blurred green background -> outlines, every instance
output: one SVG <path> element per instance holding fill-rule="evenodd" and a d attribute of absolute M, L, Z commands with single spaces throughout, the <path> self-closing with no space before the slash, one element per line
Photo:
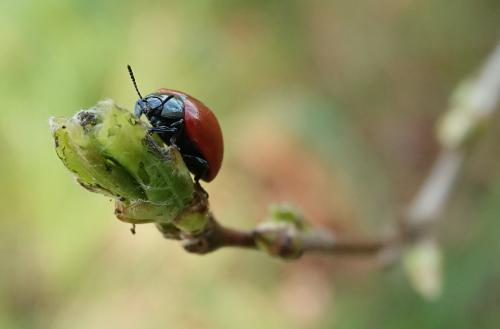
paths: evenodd
<path fill-rule="evenodd" d="M 460 80 L 474 72 L 497 43 L 500 30 L 500 1 L 494 0 L 272 1 L 125 1 L 1 0 L 0 5 L 0 95 L 3 109 L 0 118 L 0 328 L 444 328 L 498 328 L 500 324 L 500 243 L 499 119 L 468 162 L 439 232 L 446 255 L 444 293 L 438 302 L 427 303 L 413 292 L 399 266 L 382 272 L 368 261 L 310 256 L 289 264 L 252 251 L 224 250 L 203 257 L 186 254 L 177 243 L 164 240 L 151 224 L 137 227 L 137 236 L 130 235 L 129 226 L 114 219 L 111 201 L 80 188 L 56 156 L 47 122 L 49 115 L 68 116 L 109 96 L 130 109 L 137 98 L 125 67 L 131 63 L 144 94 L 163 86 L 183 90 L 204 101 L 217 114 L 224 132 L 226 151 L 223 169 L 215 181 L 207 186 L 214 211 L 224 224 L 251 229 L 264 215 L 269 202 L 291 200 L 317 224 L 347 231 L 382 234 L 394 221 L 426 175 L 438 148 L 433 131 L 437 118 L 446 109 L 450 93 Z"/>

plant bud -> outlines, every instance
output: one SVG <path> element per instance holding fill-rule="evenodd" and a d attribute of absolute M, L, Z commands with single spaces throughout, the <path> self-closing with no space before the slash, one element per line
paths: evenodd
<path fill-rule="evenodd" d="M 272 256 L 288 259 L 294 259 L 299 258 L 302 254 L 302 233 L 308 231 L 309 227 L 301 213 L 292 206 L 287 204 L 275 205 L 270 207 L 270 211 L 268 217 L 265 221 L 258 225 L 254 232 L 256 243 L 258 248 L 266 252 Z"/>
<path fill-rule="evenodd" d="M 90 191 L 110 196 L 116 199 L 116 214 L 119 219 L 134 224 L 153 222 L 160 224 L 170 224 L 175 222 L 175 226 L 200 229 L 206 221 L 207 206 L 198 216 L 193 216 L 193 204 L 196 194 L 191 176 L 176 147 L 167 147 L 159 140 L 154 139 L 147 133 L 148 127 L 129 112 L 119 107 L 111 100 L 98 102 L 95 107 L 81 111 L 71 118 L 50 118 L 49 122 L 55 142 L 57 154 L 67 168 L 74 173 L 80 185 Z M 187 217 L 188 225 L 184 225 L 183 217 Z M 192 223 L 195 218 L 199 223 Z"/>

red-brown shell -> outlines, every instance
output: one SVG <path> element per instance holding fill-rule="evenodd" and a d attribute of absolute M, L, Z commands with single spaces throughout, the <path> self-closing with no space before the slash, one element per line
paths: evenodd
<path fill-rule="evenodd" d="M 220 170 L 223 158 L 224 149 L 222 133 L 218 120 L 210 109 L 200 101 L 189 95 L 179 91 L 162 88 L 157 91 L 162 94 L 172 94 L 180 96 L 184 98 L 184 128 L 188 137 L 208 163 L 209 167 L 207 175 L 201 179 L 209 182 L 214 179 Z"/>

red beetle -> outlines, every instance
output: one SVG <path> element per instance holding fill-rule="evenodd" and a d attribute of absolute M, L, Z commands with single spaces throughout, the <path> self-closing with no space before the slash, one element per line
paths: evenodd
<path fill-rule="evenodd" d="M 160 89 L 156 92 L 143 97 L 138 90 L 132 70 L 128 65 L 129 72 L 135 88 L 140 98 L 135 105 L 134 114 L 138 119 L 144 114 L 152 125 L 150 133 L 156 132 L 167 145 L 177 145 L 184 160 L 189 170 L 193 173 L 196 184 L 201 179 L 207 182 L 212 181 L 218 173 L 222 163 L 223 155 L 223 136 L 217 119 L 210 109 L 200 101 L 185 93 L 168 89 Z"/>

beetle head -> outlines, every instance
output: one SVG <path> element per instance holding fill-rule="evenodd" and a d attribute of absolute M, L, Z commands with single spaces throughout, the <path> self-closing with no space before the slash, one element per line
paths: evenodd
<path fill-rule="evenodd" d="M 140 118 L 142 114 L 146 115 L 148 118 L 151 112 L 163 106 L 164 104 L 163 100 L 159 97 L 150 95 L 145 98 L 141 98 L 136 102 L 134 110 L 134 114 L 136 118 Z"/>

